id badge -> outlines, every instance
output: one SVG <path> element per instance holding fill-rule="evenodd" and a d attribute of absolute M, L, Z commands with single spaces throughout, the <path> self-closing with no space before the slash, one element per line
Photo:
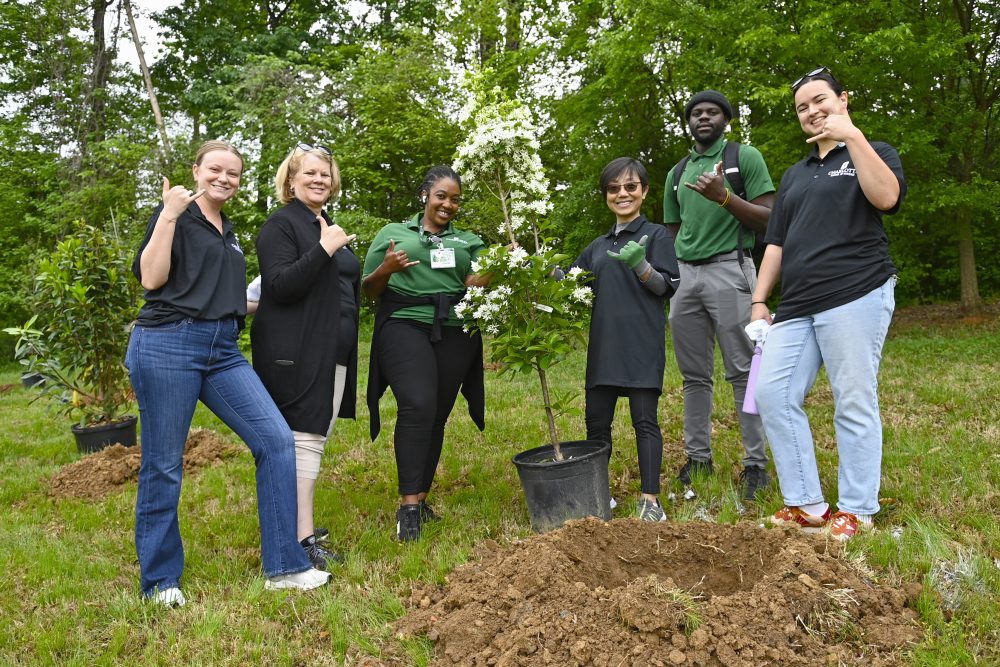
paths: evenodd
<path fill-rule="evenodd" d="M 444 269 L 455 268 L 456 264 L 455 252 L 455 248 L 433 248 L 430 252 L 431 265 L 432 269 Z"/>

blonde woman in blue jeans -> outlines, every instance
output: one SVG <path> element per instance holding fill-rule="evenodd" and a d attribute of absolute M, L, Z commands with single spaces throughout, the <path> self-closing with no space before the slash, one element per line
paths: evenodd
<path fill-rule="evenodd" d="M 772 452 L 785 505 L 769 519 L 774 524 L 796 526 L 808 531 L 827 530 L 832 538 L 845 541 L 870 524 L 878 511 L 882 450 L 882 431 L 876 381 L 885 339 L 894 308 L 896 270 L 890 258 L 881 216 L 897 212 L 907 190 L 898 151 L 884 142 L 870 142 L 853 123 L 848 112 L 848 93 L 824 66 L 801 77 L 792 86 L 796 113 L 812 150 L 809 156 L 791 167 L 782 178 L 765 239 L 768 244 L 753 297 L 751 320 L 771 320 L 766 301 L 780 274 L 783 296 L 766 339 L 755 397 Z M 802 404 L 822 365 L 827 369 L 835 406 L 834 422 L 839 456 L 837 512 L 833 513 L 822 492 L 810 426 Z"/>

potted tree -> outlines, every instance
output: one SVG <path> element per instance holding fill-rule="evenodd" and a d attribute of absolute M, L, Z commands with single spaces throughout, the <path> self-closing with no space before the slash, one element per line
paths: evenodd
<path fill-rule="evenodd" d="M 548 370 L 585 338 L 593 294 L 586 284 L 587 274 L 574 268 L 561 281 L 553 278 L 553 269 L 569 258 L 554 249 L 547 234 L 546 215 L 551 209 L 533 120 L 529 109 L 517 100 L 504 100 L 499 90 L 475 93 L 468 110 L 470 130 L 467 139 L 459 148 L 455 168 L 463 177 L 466 208 L 501 221 L 496 233 L 508 243 L 483 251 L 473 268 L 476 273 L 492 275 L 489 287 L 471 287 L 455 310 L 474 328 L 491 337 L 490 356 L 506 372 L 534 373 L 538 377 L 549 443 L 520 453 L 513 457 L 525 495 L 533 528 L 540 532 L 561 526 L 566 519 L 593 515 L 609 519 L 608 444 L 594 441 L 561 441 L 555 416 L 568 409 L 574 393 L 557 390 L 549 384 Z"/>
<path fill-rule="evenodd" d="M 60 241 L 52 254 L 40 263 L 30 303 L 34 315 L 23 326 L 5 329 L 6 333 L 17 336 L 15 355 L 27 373 L 37 373 L 45 377 L 38 398 L 47 397 L 56 412 L 74 418 L 73 429 L 80 452 L 95 451 L 114 443 L 136 444 L 136 416 L 126 415 L 133 399 L 127 371 L 123 363 L 128 340 L 128 327 L 136 311 L 139 295 L 135 281 L 130 279 L 129 252 L 112 223 L 109 229 L 99 229 L 78 221 L 70 234 Z"/>

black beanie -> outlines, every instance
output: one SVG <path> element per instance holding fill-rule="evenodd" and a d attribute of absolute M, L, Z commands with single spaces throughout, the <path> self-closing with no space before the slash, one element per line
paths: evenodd
<path fill-rule="evenodd" d="M 722 93 L 712 90 L 704 90 L 695 94 L 686 105 L 684 109 L 684 116 L 685 120 L 689 120 L 693 107 L 702 102 L 708 102 L 717 105 L 722 111 L 728 120 L 732 120 L 734 115 L 732 106 L 728 100 Z"/>

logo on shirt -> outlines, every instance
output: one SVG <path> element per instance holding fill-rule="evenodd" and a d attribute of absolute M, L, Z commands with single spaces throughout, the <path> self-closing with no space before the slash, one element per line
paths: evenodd
<path fill-rule="evenodd" d="M 828 176 L 832 177 L 843 176 L 847 176 L 856 177 L 856 169 L 847 167 L 850 163 L 849 161 L 845 161 L 838 170 L 832 170 L 828 172 Z"/>
<path fill-rule="evenodd" d="M 238 243 L 234 242 L 230 243 L 231 247 L 242 255 L 244 254 L 240 247 L 239 247 Z"/>

